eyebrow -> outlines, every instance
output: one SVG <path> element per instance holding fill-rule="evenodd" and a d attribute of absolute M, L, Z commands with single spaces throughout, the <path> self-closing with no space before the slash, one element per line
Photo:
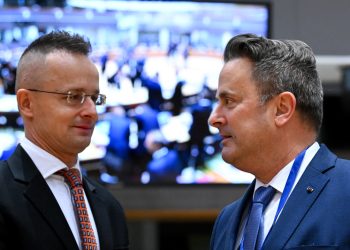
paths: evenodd
<path fill-rule="evenodd" d="M 81 88 L 72 88 L 70 89 L 65 90 L 62 92 L 67 92 L 71 91 L 78 92 L 83 92 L 87 94 L 91 93 L 85 89 Z M 99 89 L 95 89 L 92 94 L 99 94 L 100 92 L 100 90 Z"/>
<path fill-rule="evenodd" d="M 225 98 L 225 97 L 234 95 L 236 94 L 227 90 L 224 90 L 216 94 L 216 97 L 217 99 L 221 98 Z"/>

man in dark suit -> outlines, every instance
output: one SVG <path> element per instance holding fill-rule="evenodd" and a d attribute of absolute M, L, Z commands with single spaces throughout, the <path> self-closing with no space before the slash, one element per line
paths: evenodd
<path fill-rule="evenodd" d="M 99 249 L 103 250 L 128 249 L 128 235 L 123 209 L 109 192 L 91 180 L 81 175 L 78 154 L 89 145 L 94 127 L 98 117 L 95 106 L 104 104 L 105 96 L 99 93 L 99 75 L 95 66 L 88 56 L 91 49 L 91 44 L 81 36 L 62 31 L 54 31 L 39 38 L 29 45 L 20 58 L 16 78 L 16 93 L 19 110 L 24 122 L 25 136 L 11 157 L 6 161 L 0 163 L 0 249 L 17 250 L 58 250 Z M 59 173 L 78 172 L 74 177 L 74 187 L 70 188 L 66 179 Z M 80 201 L 72 200 L 76 194 L 74 190 L 80 194 Z M 90 238 L 87 243 L 86 229 Z M 78 180 L 82 178 L 82 185 Z"/>
<path fill-rule="evenodd" d="M 323 111 L 323 89 L 316 68 L 315 57 L 310 47 L 301 41 L 291 40 L 272 40 L 250 34 L 244 34 L 231 38 L 224 51 L 224 65 L 220 74 L 217 94 L 218 102 L 209 119 L 209 123 L 218 129 L 222 138 L 222 156 L 225 161 L 244 171 L 252 173 L 256 177 L 242 198 L 225 207 L 216 220 L 211 239 L 211 250 L 254 249 L 276 250 L 283 249 L 350 249 L 350 218 L 348 210 L 350 206 L 350 162 L 339 158 L 328 150 L 326 146 L 316 141 L 322 121 Z"/>

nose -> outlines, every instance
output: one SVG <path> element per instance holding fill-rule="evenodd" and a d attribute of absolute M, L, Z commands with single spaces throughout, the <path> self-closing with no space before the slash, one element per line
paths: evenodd
<path fill-rule="evenodd" d="M 90 96 L 87 96 L 84 101 L 82 105 L 82 107 L 81 116 L 86 117 L 90 117 L 95 120 L 97 120 L 98 116 L 95 103 L 91 98 Z"/>
<path fill-rule="evenodd" d="M 216 106 L 212 111 L 208 119 L 208 121 L 209 125 L 214 127 L 217 128 L 218 128 L 224 124 L 225 120 L 223 116 L 220 111 L 220 107 L 218 106 Z"/>

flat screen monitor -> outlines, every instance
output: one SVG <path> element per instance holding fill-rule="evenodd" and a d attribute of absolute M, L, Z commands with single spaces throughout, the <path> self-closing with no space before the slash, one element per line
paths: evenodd
<path fill-rule="evenodd" d="M 225 45 L 232 36 L 244 33 L 253 33 L 266 37 L 270 37 L 270 6 L 266 3 L 223 1 L 90 1 L 68 0 L 56 7 L 44 7 L 39 5 L 11 7 L 5 5 L 0 10 L 0 51 L 1 73 L 0 98 L 0 135 L 1 139 L 0 156 L 4 160 L 23 136 L 23 123 L 18 114 L 14 92 L 15 69 L 20 56 L 26 46 L 33 40 L 41 35 L 56 29 L 62 29 L 84 35 L 91 41 L 93 49 L 91 57 L 100 72 L 100 92 L 107 94 L 107 105 L 98 108 L 99 118 L 89 147 L 80 154 L 81 161 L 87 163 L 94 161 L 101 163 L 101 181 L 108 183 L 147 184 L 188 184 L 249 183 L 253 179 L 252 175 L 240 171 L 222 160 L 220 153 L 220 138 L 217 130 L 209 126 L 207 120 L 215 104 L 215 94 L 220 70 L 223 64 L 222 56 Z"/>

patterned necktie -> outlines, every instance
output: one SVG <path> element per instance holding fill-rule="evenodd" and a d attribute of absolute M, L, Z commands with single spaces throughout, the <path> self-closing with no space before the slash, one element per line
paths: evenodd
<path fill-rule="evenodd" d="M 67 170 L 61 170 L 57 172 L 57 174 L 63 176 L 66 182 L 69 186 L 71 192 L 73 205 L 75 209 L 75 213 L 79 223 L 79 229 L 82 247 L 83 250 L 97 250 L 97 245 L 96 240 L 93 229 L 90 222 L 88 213 L 85 201 L 83 188 L 81 179 L 80 174 L 78 169 L 71 169 Z"/>
<path fill-rule="evenodd" d="M 261 187 L 256 190 L 249 215 L 245 229 L 244 233 L 243 250 L 260 250 L 263 244 L 262 236 L 263 226 L 263 213 L 265 209 L 268 204 L 272 199 L 275 193 L 275 189 L 269 185 L 268 187 Z"/>

